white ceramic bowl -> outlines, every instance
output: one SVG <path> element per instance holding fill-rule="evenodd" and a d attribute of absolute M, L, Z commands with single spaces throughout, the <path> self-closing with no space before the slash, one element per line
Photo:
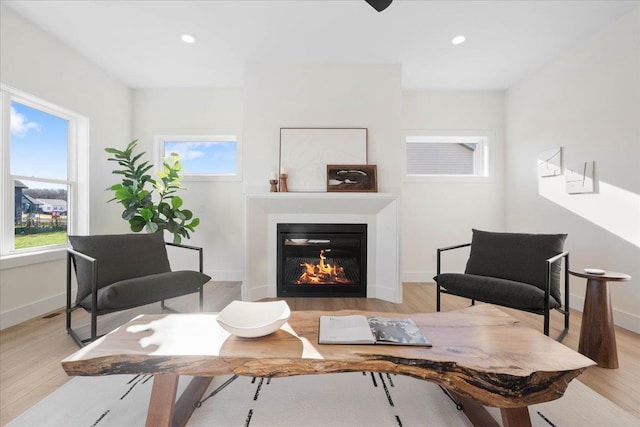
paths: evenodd
<path fill-rule="evenodd" d="M 290 309 L 286 301 L 256 302 L 237 301 L 237 299 L 228 305 L 217 315 L 217 322 L 227 331 L 233 335 L 246 338 L 261 337 L 272 333 L 278 330 L 290 317 Z"/>

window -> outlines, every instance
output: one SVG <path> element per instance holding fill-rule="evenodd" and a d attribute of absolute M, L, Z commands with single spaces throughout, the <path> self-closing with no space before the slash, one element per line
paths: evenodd
<path fill-rule="evenodd" d="M 181 177 L 186 181 L 205 180 L 238 180 L 240 176 L 240 144 L 238 136 L 230 133 L 223 135 L 174 135 L 157 137 L 159 148 L 158 165 L 163 157 L 169 157 L 173 153 L 178 154 L 182 169 Z"/>
<path fill-rule="evenodd" d="M 406 177 L 448 177 L 453 179 L 458 178 L 485 178 L 489 176 L 489 145 L 487 136 L 444 136 L 416 134 L 410 132 L 405 135 L 405 145 Z"/>
<path fill-rule="evenodd" d="M 2 151 L 3 155 L 2 192 L 3 207 L 0 216 L 2 225 L 1 256 L 27 254 L 66 247 L 68 233 L 86 232 L 88 228 L 88 184 L 87 137 L 88 123 L 87 119 L 65 109 L 3 85 L 1 89 L 2 111 Z"/>

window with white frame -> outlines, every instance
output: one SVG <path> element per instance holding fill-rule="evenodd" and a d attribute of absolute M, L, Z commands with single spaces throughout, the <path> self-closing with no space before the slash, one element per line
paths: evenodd
<path fill-rule="evenodd" d="M 159 149 L 158 163 L 161 164 L 161 159 L 170 157 L 172 153 L 178 154 L 182 169 L 181 176 L 186 180 L 236 180 L 240 178 L 240 141 L 237 134 L 218 134 L 216 135 L 166 135 L 157 137 Z"/>
<path fill-rule="evenodd" d="M 0 90 L 2 107 L 2 146 L 3 160 L 1 188 L 3 207 L 0 213 L 2 228 L 0 243 L 0 256 L 27 254 L 66 247 L 68 233 L 88 232 L 88 120 L 82 116 L 38 98 L 3 85 Z"/>
<path fill-rule="evenodd" d="M 444 136 L 424 135 L 407 133 L 405 137 L 406 173 L 407 177 L 487 177 L 489 173 L 489 149 L 487 136 Z"/>

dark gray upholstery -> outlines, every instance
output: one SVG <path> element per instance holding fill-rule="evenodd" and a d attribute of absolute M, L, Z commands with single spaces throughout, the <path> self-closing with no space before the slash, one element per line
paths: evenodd
<path fill-rule="evenodd" d="M 465 270 L 466 274 L 494 277 L 534 285 L 544 292 L 546 281 L 545 261 L 550 258 L 562 252 L 566 234 L 543 234 L 503 233 L 489 232 L 473 229 L 471 251 Z M 552 266 L 551 277 L 551 296 L 561 302 L 560 283 L 560 275 L 561 265 L 557 263 Z"/>
<path fill-rule="evenodd" d="M 198 292 L 200 287 L 210 280 L 210 276 L 194 271 L 177 271 L 156 274 L 119 281 L 98 290 L 97 313 L 102 314 L 131 308 L 156 302 L 164 299 L 168 299 L 192 293 Z M 89 294 L 78 304 L 89 311 L 92 309 L 91 295 Z"/>
<path fill-rule="evenodd" d="M 467 274 L 445 273 L 435 277 L 438 282 L 448 293 L 477 300 L 522 310 L 538 312 L 544 312 L 544 291 L 535 286 L 526 283 L 497 278 Z M 552 297 L 549 302 L 552 309 L 560 306 L 560 302 Z"/>
<path fill-rule="evenodd" d="M 96 316 L 162 301 L 164 306 L 164 300 L 193 293 L 200 292 L 200 310 L 202 310 L 202 286 L 210 281 L 211 277 L 202 273 L 202 248 L 183 245 L 171 245 L 199 251 L 200 259 L 200 271 L 171 271 L 165 243 L 161 233 L 147 234 L 133 234 L 78 236 L 68 236 L 73 249 L 68 251 L 67 280 L 67 329 L 79 345 L 88 340 L 81 340 L 72 329 L 70 315 L 73 310 L 82 308 L 92 313 L 92 340 L 96 338 Z M 71 263 L 75 269 L 78 288 L 75 306 L 71 307 Z M 93 299 L 93 272 L 95 267 L 96 273 L 96 303 L 94 308 Z"/>
<path fill-rule="evenodd" d="M 171 271 L 163 237 L 161 233 L 153 233 L 151 234 L 126 234 L 114 235 L 68 236 L 70 243 L 75 250 L 98 260 L 99 264 L 97 287 L 100 289 L 126 279 L 131 279 L 161 273 L 166 273 Z M 86 260 L 79 258 L 75 260 L 78 287 L 76 303 L 83 301 L 91 292 L 91 263 Z"/>
<path fill-rule="evenodd" d="M 437 249 L 437 274 L 434 278 L 437 285 L 437 311 L 440 311 L 441 293 L 451 294 L 479 301 L 508 307 L 544 315 L 544 333 L 549 334 L 549 311 L 556 308 L 565 315 L 565 328 L 559 339 L 567 333 L 569 325 L 569 283 L 568 270 L 569 254 L 562 251 L 567 234 L 547 234 L 501 233 L 474 230 L 471 243 Z M 470 246 L 470 253 L 464 273 L 441 273 L 441 253 Z M 560 291 L 562 259 L 565 259 L 565 307 L 562 311 L 562 300 Z"/>

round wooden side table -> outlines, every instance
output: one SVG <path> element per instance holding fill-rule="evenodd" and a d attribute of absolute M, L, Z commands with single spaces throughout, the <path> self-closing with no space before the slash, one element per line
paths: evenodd
<path fill-rule="evenodd" d="M 571 275 L 588 279 L 584 304 L 578 352 L 595 361 L 601 367 L 614 369 L 619 367 L 612 309 L 608 282 L 627 281 L 632 277 L 623 273 L 607 271 L 603 274 L 594 274 L 581 271 L 569 270 Z"/>

